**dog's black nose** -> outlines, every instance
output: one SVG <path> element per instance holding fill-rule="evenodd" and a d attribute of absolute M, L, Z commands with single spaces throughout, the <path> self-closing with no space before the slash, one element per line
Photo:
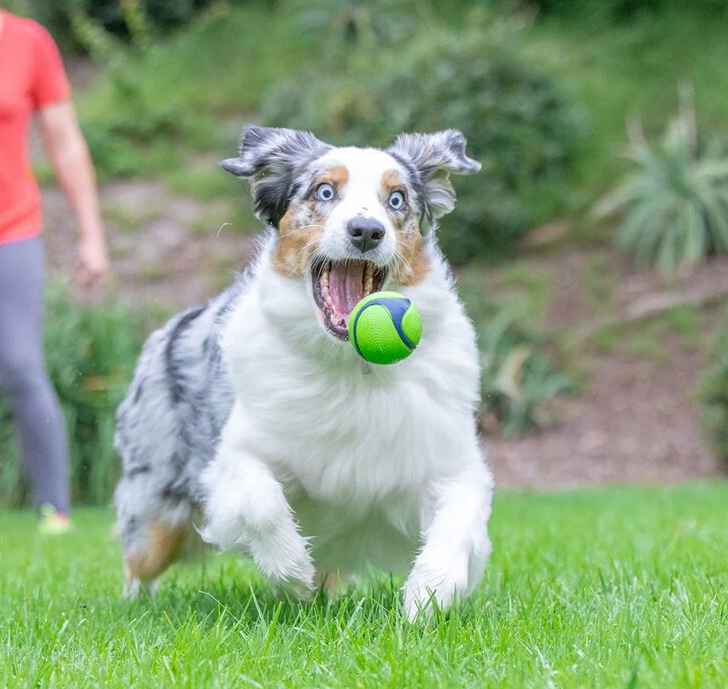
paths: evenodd
<path fill-rule="evenodd" d="M 363 253 L 378 246 L 385 234 L 385 229 L 382 223 L 376 219 L 357 216 L 348 222 L 347 228 L 351 243 Z"/>

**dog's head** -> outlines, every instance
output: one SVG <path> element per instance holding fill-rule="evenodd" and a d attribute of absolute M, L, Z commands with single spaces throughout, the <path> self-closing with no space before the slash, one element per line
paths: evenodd
<path fill-rule="evenodd" d="M 388 150 L 328 146 L 309 133 L 287 129 L 250 126 L 244 130 L 238 157 L 221 161 L 221 166 L 233 175 L 250 179 L 257 217 L 279 231 L 273 258 L 275 270 L 292 278 L 307 281 L 321 319 L 330 335 L 346 340 L 349 313 L 361 298 L 388 285 L 405 286 L 417 283 L 427 272 L 429 263 L 427 247 L 439 219 L 454 208 L 455 194 L 448 178 L 450 173 L 472 174 L 482 166 L 465 155 L 466 140 L 459 131 L 448 130 L 432 134 L 401 134 Z"/>

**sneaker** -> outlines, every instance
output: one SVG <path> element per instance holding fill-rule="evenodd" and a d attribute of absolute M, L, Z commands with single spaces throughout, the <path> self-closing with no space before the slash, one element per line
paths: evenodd
<path fill-rule="evenodd" d="M 60 535 L 68 533 L 72 529 L 72 524 L 68 515 L 60 512 L 51 504 L 43 504 L 39 510 L 40 515 L 39 530 L 43 535 Z"/>

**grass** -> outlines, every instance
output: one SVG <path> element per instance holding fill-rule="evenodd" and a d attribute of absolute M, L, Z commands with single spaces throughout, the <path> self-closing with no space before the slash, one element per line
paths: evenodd
<path fill-rule="evenodd" d="M 614 687 L 725 687 L 728 682 L 728 561 L 727 482 L 667 488 L 617 488 L 550 494 L 504 492 L 497 497 L 491 528 L 495 551 L 485 580 L 473 598 L 457 611 L 428 625 L 411 627 L 402 621 L 396 581 L 382 580 L 337 602 L 321 600 L 307 607 L 276 601 L 247 562 L 229 556 L 210 559 L 203 567 L 179 566 L 164 579 L 155 605 L 146 600 L 131 604 L 119 598 L 120 574 L 117 544 L 109 538 L 110 514 L 106 509 L 78 509 L 74 535 L 47 541 L 36 536 L 33 516 L 27 512 L 0 514 L 3 537 L 0 593 L 4 611 L 0 623 L 0 687 L 249 687 L 512 687 L 525 688 Z"/>
<path fill-rule="evenodd" d="M 682 305 L 673 307 L 644 319 L 638 323 L 611 323 L 600 328 L 590 339 L 590 344 L 595 351 L 602 354 L 627 354 L 651 358 L 655 364 L 665 365 L 669 363 L 669 345 L 671 338 L 675 338 L 684 349 L 691 351 L 705 351 L 707 343 L 711 341 L 712 330 L 709 317 L 709 309 L 703 309 L 690 305 Z"/>

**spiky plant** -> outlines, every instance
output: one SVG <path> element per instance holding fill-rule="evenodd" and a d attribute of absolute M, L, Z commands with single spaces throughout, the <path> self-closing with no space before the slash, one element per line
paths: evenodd
<path fill-rule="evenodd" d="M 698 137 L 692 95 L 688 89 L 682 89 L 678 115 L 668 126 L 661 142 L 653 144 L 648 143 L 639 121 L 631 120 L 627 129 L 631 149 L 628 158 L 631 168 L 617 188 L 599 201 L 595 207 L 595 216 L 602 218 L 622 214 L 618 237 L 618 246 L 633 254 L 639 265 L 655 265 L 667 273 L 682 264 L 696 264 L 710 254 L 728 252 L 728 156 L 722 143 L 714 138 L 703 143 Z"/>

